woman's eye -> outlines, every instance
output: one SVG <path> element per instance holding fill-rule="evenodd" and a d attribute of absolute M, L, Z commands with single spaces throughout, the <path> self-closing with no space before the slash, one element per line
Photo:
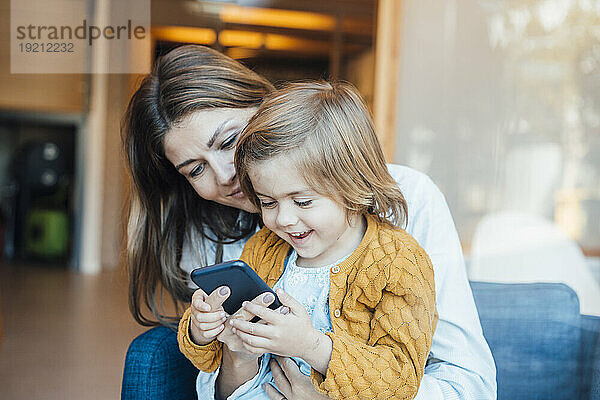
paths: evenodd
<path fill-rule="evenodd" d="M 194 178 L 198 176 L 203 172 L 204 168 L 204 163 L 200 163 L 190 171 L 189 176 L 192 178 Z"/>
<path fill-rule="evenodd" d="M 296 204 L 301 207 L 306 207 L 312 204 L 312 200 L 307 200 L 305 201 L 295 201 Z"/>
<path fill-rule="evenodd" d="M 261 201 L 260 204 L 261 204 L 261 208 L 273 208 L 276 204 L 276 202 L 274 201 Z"/>
<path fill-rule="evenodd" d="M 225 141 L 222 143 L 221 148 L 223 150 L 227 150 L 233 148 L 237 141 L 238 136 L 239 134 L 239 130 L 233 134 Z"/>

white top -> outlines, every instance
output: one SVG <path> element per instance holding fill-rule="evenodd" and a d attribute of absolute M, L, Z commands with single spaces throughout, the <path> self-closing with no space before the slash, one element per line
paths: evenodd
<path fill-rule="evenodd" d="M 490 350 L 484 338 L 470 287 L 467 278 L 460 242 L 444 196 L 427 175 L 404 166 L 388 165 L 389 172 L 398 184 L 406 200 L 408 208 L 408 222 L 406 229 L 426 251 L 433 263 L 436 294 L 436 304 L 439 318 L 433 340 L 430 357 L 441 361 L 427 365 L 416 399 L 496 399 L 496 369 Z M 189 272 L 198 265 L 198 258 L 192 256 L 197 253 L 188 244 L 184 246 L 181 265 L 183 269 Z M 238 259 L 246 241 L 241 241 L 230 245 L 225 245 L 223 251 L 223 260 Z M 199 265 L 211 264 L 215 253 L 209 253 L 208 262 Z M 214 246 L 207 245 L 207 250 L 214 250 Z"/>

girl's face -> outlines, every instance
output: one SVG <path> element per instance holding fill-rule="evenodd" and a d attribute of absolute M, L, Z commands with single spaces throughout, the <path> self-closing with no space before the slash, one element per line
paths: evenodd
<path fill-rule="evenodd" d="M 256 108 L 237 109 L 229 108 L 218 108 L 220 109 L 198 111 L 185 118 L 165 135 L 164 142 L 165 156 L 188 181 L 202 198 L 250 212 L 256 212 L 255 208 L 241 190 L 234 167 L 234 155 L 238 137 L 251 116 L 256 112 Z"/>
<path fill-rule="evenodd" d="M 299 255 L 298 264 L 309 267 L 316 267 L 330 264 L 350 253 L 360 244 L 366 228 L 366 224 L 362 216 L 357 216 L 348 222 L 346 211 L 342 204 L 318 193 L 310 189 L 298 172 L 283 155 L 253 164 L 249 169 L 249 176 L 255 191 L 260 201 L 263 221 L 266 226 L 291 245 Z"/>

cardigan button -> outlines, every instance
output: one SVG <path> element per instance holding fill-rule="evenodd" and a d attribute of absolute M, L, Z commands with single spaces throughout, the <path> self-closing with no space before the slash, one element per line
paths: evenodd
<path fill-rule="evenodd" d="M 339 273 L 340 271 L 340 270 L 339 266 L 335 265 L 337 266 L 332 267 L 331 272 L 335 274 Z"/>
<path fill-rule="evenodd" d="M 334 316 L 337 318 L 339 318 L 341 314 L 340 310 L 338 309 L 337 308 L 334 312 Z"/>

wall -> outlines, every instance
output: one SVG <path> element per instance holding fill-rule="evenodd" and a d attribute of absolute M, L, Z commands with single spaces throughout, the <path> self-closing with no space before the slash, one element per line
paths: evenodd
<path fill-rule="evenodd" d="M 0 0 L 0 109 L 11 110 L 62 113 L 75 113 L 82 112 L 85 108 L 85 103 L 87 83 L 87 77 L 82 74 L 10 74 L 10 0 Z"/>
<path fill-rule="evenodd" d="M 375 55 L 374 46 L 373 48 L 347 58 L 343 74 L 344 79 L 350 81 L 356 86 L 371 109 L 373 108 L 374 94 L 374 73 Z"/>
<path fill-rule="evenodd" d="M 108 96 L 110 100 L 107 106 L 107 111 L 105 133 L 104 186 L 109 190 L 104 190 L 103 197 L 102 231 L 101 238 L 101 263 L 104 268 L 113 268 L 121 264 L 124 248 L 125 238 L 124 221 L 126 221 L 125 209 L 128 186 L 128 180 L 124 156 L 122 151 L 120 127 L 130 97 L 138 83 L 138 77 L 133 75 L 111 75 L 108 80 Z"/>

